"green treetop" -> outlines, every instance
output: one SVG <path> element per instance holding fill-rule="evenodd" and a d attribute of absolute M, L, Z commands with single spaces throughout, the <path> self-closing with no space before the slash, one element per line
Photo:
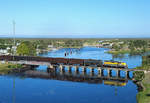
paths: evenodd
<path fill-rule="evenodd" d="M 18 55 L 27 56 L 35 56 L 36 54 L 36 49 L 32 43 L 27 41 L 23 42 L 17 47 L 17 53 Z"/>

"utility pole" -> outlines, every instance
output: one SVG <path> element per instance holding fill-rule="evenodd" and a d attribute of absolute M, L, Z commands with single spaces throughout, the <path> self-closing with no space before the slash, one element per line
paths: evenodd
<path fill-rule="evenodd" d="M 13 47 L 14 45 L 13 52 L 13 59 L 14 61 L 14 57 L 16 53 L 15 54 L 16 50 L 15 46 L 16 48 L 15 44 L 16 46 L 15 36 L 15 26 L 16 24 L 14 20 L 12 21 L 13 27 L 13 43 L 14 41 Z M 12 100 L 13 98 L 12 102 L 15 103 L 15 97 L 16 99 L 15 94 L 15 76 L 13 79 L 13 96 Z"/>
<path fill-rule="evenodd" d="M 15 50 L 16 48 L 15 48 L 15 45 L 16 45 L 16 40 L 15 40 L 15 29 L 16 29 L 15 26 L 16 25 L 15 21 L 13 20 L 13 42 L 15 43 L 13 44 L 14 48 L 13 48 L 13 57 L 15 56 L 15 52 L 16 50 Z M 14 59 L 14 58 L 13 58 Z"/>

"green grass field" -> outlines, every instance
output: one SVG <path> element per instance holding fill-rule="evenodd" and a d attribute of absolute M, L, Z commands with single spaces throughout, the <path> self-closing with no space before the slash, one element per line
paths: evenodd
<path fill-rule="evenodd" d="M 140 103 L 150 103 L 150 73 L 147 73 L 145 76 L 145 77 L 142 81 L 143 84 L 145 89 L 137 94 L 137 102 Z"/>
<path fill-rule="evenodd" d="M 17 68 L 21 68 L 22 66 L 17 64 L 5 63 L 0 63 L 0 74 L 8 74 L 10 70 Z"/>

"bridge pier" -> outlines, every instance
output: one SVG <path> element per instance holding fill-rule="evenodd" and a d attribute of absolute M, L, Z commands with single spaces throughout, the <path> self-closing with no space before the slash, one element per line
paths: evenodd
<path fill-rule="evenodd" d="M 92 76 L 94 75 L 93 68 L 91 67 L 87 67 L 91 70 L 90 71 L 89 75 Z"/>
<path fill-rule="evenodd" d="M 87 69 L 84 65 L 81 70 L 81 75 L 85 76 L 83 75 L 85 75 L 87 70 L 85 69 Z"/>
<path fill-rule="evenodd" d="M 79 67 L 78 66 L 74 66 L 75 72 L 75 73 L 79 73 Z"/>
<path fill-rule="evenodd" d="M 125 71 L 125 78 L 127 78 L 127 71 L 125 69 L 124 73 Z"/>
<path fill-rule="evenodd" d="M 49 65 L 51 66 L 48 66 L 47 71 L 48 73 L 52 72 L 55 72 L 57 67 L 55 66 Z"/>
<path fill-rule="evenodd" d="M 130 78 L 130 71 L 127 71 L 127 78 L 131 79 Z"/>
<path fill-rule="evenodd" d="M 98 72 L 98 77 L 101 77 L 101 68 L 99 67 L 97 68 Z"/>
<path fill-rule="evenodd" d="M 65 66 L 61 65 L 59 65 L 60 72 L 65 72 L 64 68 L 65 70 Z"/>
<path fill-rule="evenodd" d="M 110 68 L 109 73 L 109 77 L 112 77 L 112 70 Z"/>
<path fill-rule="evenodd" d="M 47 72 L 50 73 L 48 72 L 53 72 L 52 68 L 53 69 L 54 69 L 52 65 L 49 65 L 47 68 Z"/>
<path fill-rule="evenodd" d="M 111 77 L 112 75 L 112 70 L 110 69 L 106 69 L 107 71 L 107 77 Z"/>
<path fill-rule="evenodd" d="M 82 67 L 82 72 L 86 73 L 87 69 L 86 71 L 87 68 L 86 67 Z"/>
<path fill-rule="evenodd" d="M 94 76 L 94 72 L 90 72 L 90 76 Z"/>
<path fill-rule="evenodd" d="M 92 67 L 91 68 L 91 72 L 94 73 L 94 69 L 96 68 Z"/>
<path fill-rule="evenodd" d="M 101 76 L 104 76 L 104 69 L 101 69 Z"/>
<path fill-rule="evenodd" d="M 125 73 L 125 78 L 131 79 L 130 76 L 130 71 L 126 70 Z"/>
<path fill-rule="evenodd" d="M 121 70 L 115 70 L 116 72 L 116 77 L 119 77 L 119 79 L 121 75 L 120 74 Z"/>
<path fill-rule="evenodd" d="M 90 76 L 93 76 L 94 74 L 94 68 L 93 67 L 89 67 L 90 71 Z"/>
<path fill-rule="evenodd" d="M 72 66 L 68 66 L 68 72 L 71 73 L 72 71 Z"/>
<path fill-rule="evenodd" d="M 62 71 L 60 70 L 59 74 L 62 75 L 65 73 L 62 69 Z"/>
<path fill-rule="evenodd" d="M 53 65 L 49 65 L 49 68 L 54 68 L 54 66 Z"/>
<path fill-rule="evenodd" d="M 50 73 L 50 68 L 47 68 L 47 73 Z"/>

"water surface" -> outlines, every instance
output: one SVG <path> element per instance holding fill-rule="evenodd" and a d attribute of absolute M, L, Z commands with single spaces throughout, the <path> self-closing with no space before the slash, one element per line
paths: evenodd
<path fill-rule="evenodd" d="M 108 85 L 104 84 L 104 81 L 101 83 L 76 82 L 72 81 L 64 80 L 56 80 L 51 78 L 49 79 L 34 78 L 30 77 L 20 76 L 9 75 L 7 76 L 0 76 L 0 83 L 1 81 L 0 90 L 0 103 L 44 103 L 42 102 L 49 103 L 81 103 L 136 103 L 136 95 L 138 91 L 136 86 L 132 81 L 128 80 L 126 85 L 124 86 L 116 86 Z M 47 53 L 42 54 L 39 56 L 52 57 L 58 57 L 73 58 L 92 59 L 111 60 L 111 59 L 123 61 L 127 63 L 130 69 L 141 65 L 142 57 L 137 55 L 135 56 L 131 56 L 127 54 L 123 56 L 117 57 L 116 58 L 110 54 L 105 53 L 105 52 L 110 49 L 102 48 L 89 47 L 85 47 L 78 50 L 74 49 L 71 54 L 65 57 L 64 53 L 70 51 L 70 49 L 61 49 L 56 51 L 52 51 Z M 46 66 L 40 66 L 36 69 L 39 70 L 44 70 L 46 73 Z"/>

